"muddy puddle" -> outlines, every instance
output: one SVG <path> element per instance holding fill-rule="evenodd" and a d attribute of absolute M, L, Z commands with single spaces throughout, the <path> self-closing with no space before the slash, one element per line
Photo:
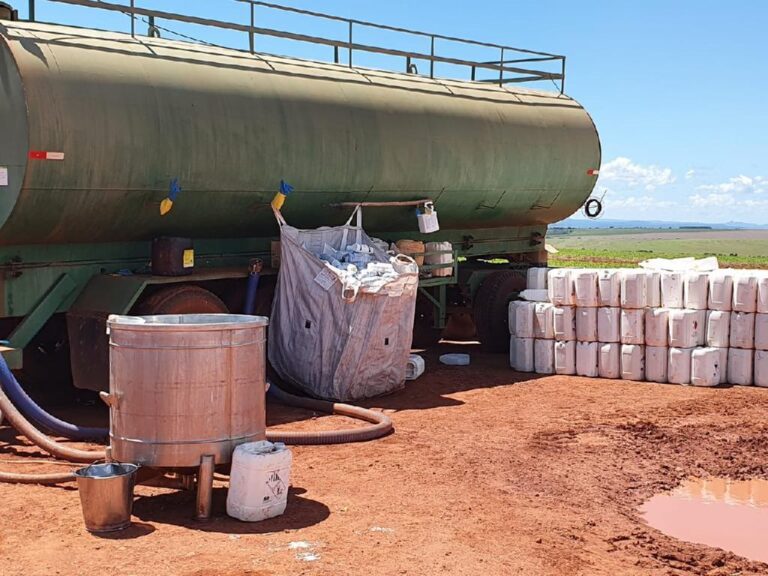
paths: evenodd
<path fill-rule="evenodd" d="M 765 542 L 768 531 L 768 480 L 737 481 L 725 479 L 692 479 L 670 492 L 656 495 L 641 506 L 640 510 L 645 520 L 652 526 L 668 535 L 678 539 L 724 549 L 752 560 L 768 562 L 768 547 Z"/>

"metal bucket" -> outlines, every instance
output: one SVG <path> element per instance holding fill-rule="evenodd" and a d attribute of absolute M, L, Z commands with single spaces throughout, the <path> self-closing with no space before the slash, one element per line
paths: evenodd
<path fill-rule="evenodd" d="M 122 530 L 130 526 L 135 478 L 138 466 L 134 464 L 120 463 L 107 463 L 103 464 L 93 464 L 75 471 L 86 529 L 90 532 L 98 533 Z"/>

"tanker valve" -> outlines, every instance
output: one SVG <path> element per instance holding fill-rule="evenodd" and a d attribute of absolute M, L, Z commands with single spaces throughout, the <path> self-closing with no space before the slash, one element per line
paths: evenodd
<path fill-rule="evenodd" d="M 280 185 L 280 191 L 276 194 L 271 203 L 272 208 L 277 211 L 280 211 L 287 197 L 295 189 L 291 185 L 287 183 L 283 180 L 281 180 Z"/>

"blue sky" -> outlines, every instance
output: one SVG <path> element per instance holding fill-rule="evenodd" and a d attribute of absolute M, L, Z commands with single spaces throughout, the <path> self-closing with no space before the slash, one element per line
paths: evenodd
<path fill-rule="evenodd" d="M 645 0 L 632 2 L 620 0 L 525 0 L 423 0 L 419 1 L 285 0 L 283 4 L 399 26 L 563 54 L 568 57 L 567 91 L 590 111 L 600 131 L 604 156 L 597 192 L 606 191 L 606 217 L 718 222 L 737 221 L 768 223 L 768 38 L 768 2 L 761 0 Z M 70 7 L 43 0 L 38 0 L 38 20 L 76 23 L 101 28 L 128 30 L 128 19 L 122 15 Z M 137 0 L 137 5 L 246 22 L 248 6 L 231 0 Z M 319 26 L 313 21 L 260 8 L 256 14 L 260 25 L 343 38 L 347 29 L 337 24 Z M 237 34 L 160 21 L 172 29 L 235 47 L 244 47 L 246 39 Z M 325 59 L 327 50 L 260 39 L 259 49 Z M 361 34 L 360 40 L 419 50 L 429 49 L 419 38 L 409 39 L 410 44 L 388 35 Z M 25 16 L 26 0 L 11 0 Z M 372 66 L 393 64 L 373 59 L 361 62 Z M 494 55 L 477 53 L 469 55 L 491 59 Z"/>

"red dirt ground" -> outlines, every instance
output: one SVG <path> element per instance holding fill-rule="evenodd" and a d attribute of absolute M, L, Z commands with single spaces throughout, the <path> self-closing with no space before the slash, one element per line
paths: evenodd
<path fill-rule="evenodd" d="M 768 390 L 753 388 L 698 389 L 689 387 L 563 377 L 534 378 L 510 372 L 503 357 L 474 354 L 471 367 L 444 367 L 429 353 L 427 374 L 399 393 L 367 403 L 390 413 L 397 428 L 394 434 L 379 441 L 353 445 L 294 448 L 293 489 L 285 516 L 250 525 L 229 519 L 224 512 L 225 484 L 217 483 L 213 521 L 202 525 L 191 520 L 194 493 L 137 486 L 133 528 L 101 538 L 85 532 L 75 488 L 0 485 L 0 572 L 3 576 L 72 575 L 168 575 L 203 576 L 464 574 L 469 575 L 766 574 L 768 567 L 719 550 L 674 540 L 645 525 L 635 510 L 646 498 L 690 476 L 768 477 Z M 270 424 L 305 429 L 339 425 L 342 418 L 310 418 L 308 413 L 270 405 Z M 7 460 L 39 452 L 22 446 L 11 429 L 0 429 L 0 459 Z M 1 463 L 2 469 L 49 471 L 62 467 Z"/>

